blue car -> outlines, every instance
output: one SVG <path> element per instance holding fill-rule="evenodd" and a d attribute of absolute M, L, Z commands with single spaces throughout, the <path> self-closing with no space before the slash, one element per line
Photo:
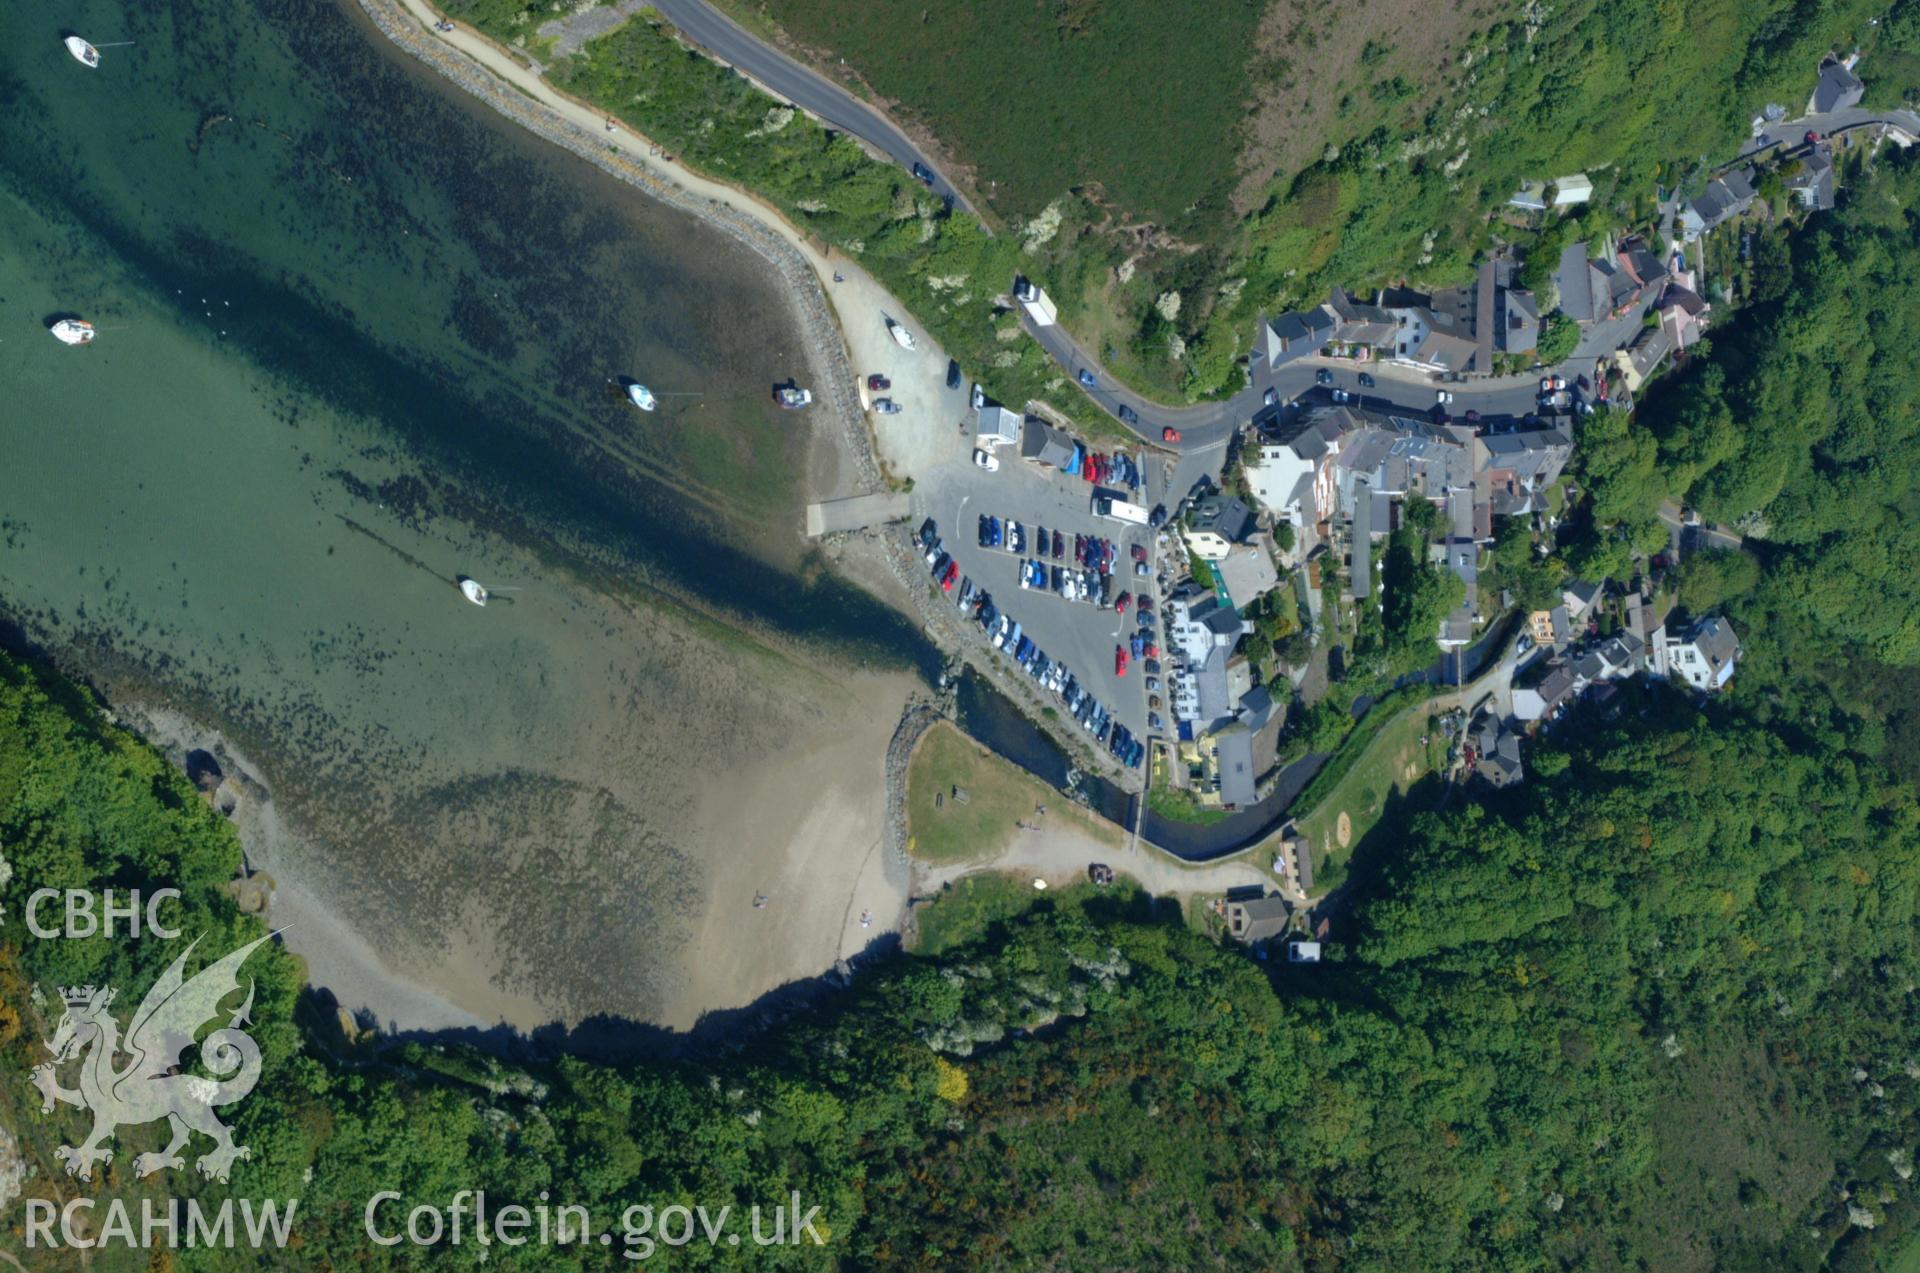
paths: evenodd
<path fill-rule="evenodd" d="M 1080 369 L 1077 373 L 1077 377 L 1081 385 L 1089 389 L 1097 387 L 1097 380 L 1091 372 L 1085 369 Z"/>

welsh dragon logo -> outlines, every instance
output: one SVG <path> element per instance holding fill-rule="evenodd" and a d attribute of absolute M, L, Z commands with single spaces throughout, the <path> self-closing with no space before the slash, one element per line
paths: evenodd
<path fill-rule="evenodd" d="M 53 1112 L 56 1102 L 89 1110 L 93 1116 L 92 1130 L 79 1147 L 61 1146 L 56 1151 L 69 1175 L 90 1181 L 95 1163 L 110 1164 L 116 1128 L 167 1119 L 172 1139 L 163 1151 L 136 1155 L 133 1170 L 140 1178 L 165 1168 L 181 1169 L 192 1130 L 208 1136 L 216 1145 L 196 1161 L 201 1174 L 225 1183 L 234 1162 L 252 1155 L 214 1115 L 215 1108 L 239 1102 L 255 1087 L 262 1069 L 259 1048 L 238 1026 L 247 1022 L 253 999 L 253 982 L 246 982 L 246 1000 L 198 1044 L 200 1064 L 214 1079 L 181 1072 L 181 1055 L 194 1045 L 195 1031 L 220 1015 L 219 1003 L 242 988 L 237 972 L 252 952 L 269 938 L 261 937 L 187 978 L 182 973 L 198 938 L 170 966 L 148 992 L 122 1036 L 109 1010 L 117 992 L 109 987 L 62 987 L 66 1010 L 45 1045 L 53 1058 L 32 1070 L 32 1080 L 44 1097 L 43 1112 Z M 77 1088 L 63 1087 L 58 1074 L 61 1066 L 78 1061 Z"/>

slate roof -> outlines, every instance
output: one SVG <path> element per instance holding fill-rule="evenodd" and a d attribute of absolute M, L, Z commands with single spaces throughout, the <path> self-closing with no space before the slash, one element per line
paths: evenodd
<path fill-rule="evenodd" d="M 1027 419 L 1024 425 L 1020 454 L 1024 458 L 1062 469 L 1072 462 L 1075 453 L 1073 441 L 1065 434 L 1039 420 Z"/>
<path fill-rule="evenodd" d="M 1865 88 L 1859 78 L 1843 62 L 1829 57 L 1820 64 L 1819 76 L 1812 98 L 1812 113 L 1826 113 L 1859 105 Z"/>

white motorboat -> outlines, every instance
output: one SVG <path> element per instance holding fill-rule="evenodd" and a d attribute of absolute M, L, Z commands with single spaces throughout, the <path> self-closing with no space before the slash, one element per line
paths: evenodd
<path fill-rule="evenodd" d="M 64 38 L 65 47 L 76 60 L 91 69 L 97 69 L 100 63 L 100 54 L 96 47 L 77 35 L 69 35 Z"/>
<path fill-rule="evenodd" d="M 483 607 L 488 603 L 489 595 L 488 590 L 475 579 L 462 576 L 459 582 L 461 590 L 466 599 L 477 606 Z"/>
<path fill-rule="evenodd" d="M 641 410 L 650 412 L 656 409 L 657 402 L 655 396 L 646 386 L 638 383 L 629 384 L 627 391 L 630 401 Z"/>
<path fill-rule="evenodd" d="M 52 325 L 50 329 L 53 335 L 64 344 L 73 345 L 87 345 L 95 339 L 95 330 L 91 323 L 76 319 L 62 319 Z"/>
<path fill-rule="evenodd" d="M 911 332 L 895 320 L 888 318 L 886 322 L 889 333 L 898 345 L 907 350 L 912 351 L 917 350 L 917 345 Z"/>

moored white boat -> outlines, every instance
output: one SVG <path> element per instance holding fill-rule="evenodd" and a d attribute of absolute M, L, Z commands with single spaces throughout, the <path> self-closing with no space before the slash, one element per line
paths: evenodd
<path fill-rule="evenodd" d="M 100 55 L 97 49 L 84 39 L 76 35 L 69 35 L 64 38 L 65 47 L 75 59 L 87 67 L 97 69 L 100 63 Z"/>
<path fill-rule="evenodd" d="M 888 318 L 886 322 L 890 334 L 897 344 L 907 350 L 912 351 L 918 349 L 915 340 L 911 332 L 895 320 Z"/>
<path fill-rule="evenodd" d="M 489 598 L 488 590 L 475 579 L 462 576 L 459 582 L 461 590 L 466 599 L 477 606 L 485 607 Z"/>
<path fill-rule="evenodd" d="M 635 383 L 629 385 L 627 390 L 630 401 L 641 410 L 650 412 L 654 410 L 657 404 L 655 396 L 645 385 Z"/>
<path fill-rule="evenodd" d="M 62 319 L 51 326 L 50 330 L 55 337 L 63 343 L 70 345 L 85 345 L 91 343 L 95 337 L 95 330 L 91 323 L 76 319 Z"/>

